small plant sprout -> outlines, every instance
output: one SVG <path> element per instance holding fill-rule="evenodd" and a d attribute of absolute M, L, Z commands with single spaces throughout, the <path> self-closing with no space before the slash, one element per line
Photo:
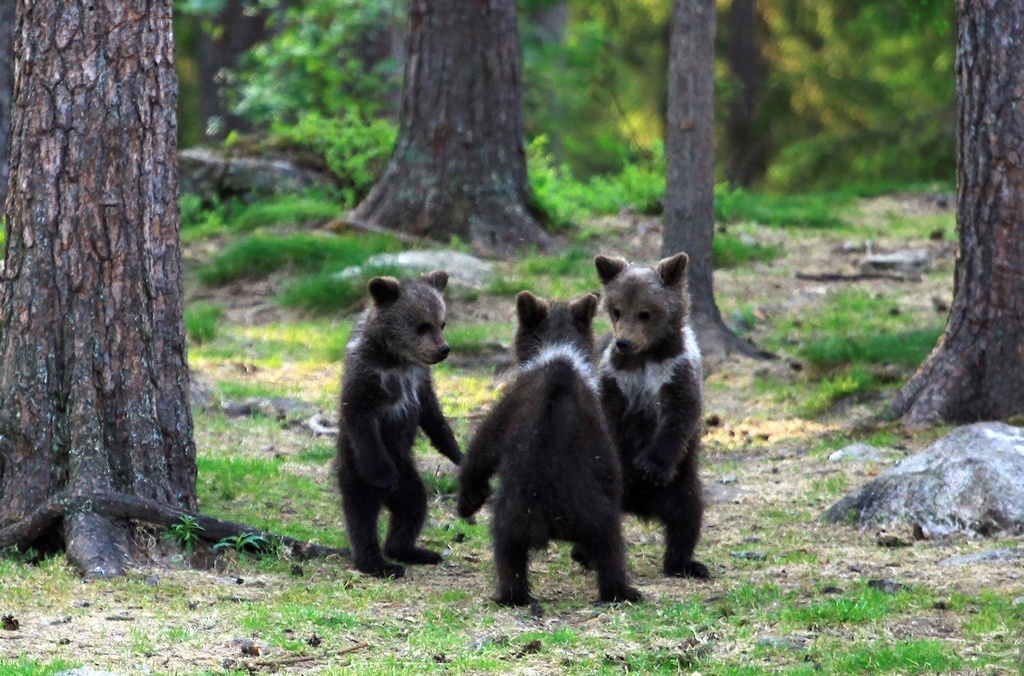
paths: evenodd
<path fill-rule="evenodd" d="M 206 530 L 192 517 L 183 514 L 178 523 L 172 525 L 169 530 L 170 537 L 182 547 L 187 555 L 191 555 L 201 538 L 199 532 Z"/>

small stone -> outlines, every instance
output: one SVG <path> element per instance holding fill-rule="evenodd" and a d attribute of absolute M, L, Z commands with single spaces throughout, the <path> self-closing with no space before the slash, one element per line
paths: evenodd
<path fill-rule="evenodd" d="M 851 461 L 870 462 L 878 462 L 883 459 L 878 449 L 871 445 L 860 443 L 855 443 L 844 447 L 830 454 L 828 458 L 829 462 L 835 462 L 847 460 Z"/>
<path fill-rule="evenodd" d="M 1024 605 L 1024 595 L 1020 596 L 1016 596 L 1012 601 L 1012 605 Z"/>
<path fill-rule="evenodd" d="M 725 485 L 737 484 L 739 480 L 737 476 L 733 475 L 729 475 L 719 479 L 719 483 Z"/>
<path fill-rule="evenodd" d="M 835 595 L 843 593 L 842 589 L 838 587 L 833 585 L 829 585 L 822 588 L 819 592 L 820 594 Z"/>
<path fill-rule="evenodd" d="M 144 581 L 145 585 L 150 587 L 157 586 L 159 581 L 158 577 L 152 575 L 146 577 Z"/>
<path fill-rule="evenodd" d="M 320 636 L 315 632 L 305 639 L 306 644 L 312 647 L 318 647 L 322 644 L 322 640 Z"/>
<path fill-rule="evenodd" d="M 799 650 L 804 648 L 808 642 L 807 638 L 800 636 L 790 636 L 768 635 L 756 639 L 755 643 L 759 646 L 777 649 L 788 650 Z"/>
<path fill-rule="evenodd" d="M 17 631 L 20 627 L 20 621 L 12 614 L 4 614 L 0 619 L 0 624 L 4 630 L 13 631 Z"/>
<path fill-rule="evenodd" d="M 878 590 L 888 594 L 894 594 L 908 588 L 906 585 L 887 579 L 873 579 L 868 581 L 867 586 L 870 588 Z"/>
<path fill-rule="evenodd" d="M 949 602 L 945 600 L 936 600 L 933 604 L 933 609 L 938 610 L 949 610 L 951 606 Z"/>
<path fill-rule="evenodd" d="M 752 550 L 744 550 L 742 551 L 732 552 L 731 556 L 738 559 L 744 560 L 761 561 L 765 561 L 767 557 L 765 553 Z"/>

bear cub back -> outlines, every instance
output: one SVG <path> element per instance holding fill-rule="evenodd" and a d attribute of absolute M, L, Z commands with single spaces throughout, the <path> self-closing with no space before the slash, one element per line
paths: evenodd
<path fill-rule="evenodd" d="M 602 415 L 593 362 L 594 346 L 592 322 L 597 309 L 597 297 L 589 294 L 571 303 L 548 303 L 524 291 L 516 298 L 519 321 L 515 342 L 518 371 L 475 434 L 462 467 L 458 510 L 464 518 L 476 513 L 490 493 L 489 478 L 497 471 L 501 483 L 493 504 L 493 530 L 498 587 L 495 599 L 500 604 L 521 605 L 531 601 L 526 574 L 529 549 L 544 547 L 552 539 L 574 542 L 582 557 L 597 570 L 601 601 L 636 601 L 641 596 L 626 580 L 620 516 L 621 480 L 618 459 Z"/>

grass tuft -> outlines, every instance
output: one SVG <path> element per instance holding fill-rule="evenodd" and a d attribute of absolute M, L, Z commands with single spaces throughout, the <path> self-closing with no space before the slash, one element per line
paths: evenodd
<path fill-rule="evenodd" d="M 208 343 L 216 337 L 218 325 L 223 315 L 223 308 L 215 304 L 197 302 L 189 305 L 186 309 L 184 315 L 187 337 L 197 344 Z"/>

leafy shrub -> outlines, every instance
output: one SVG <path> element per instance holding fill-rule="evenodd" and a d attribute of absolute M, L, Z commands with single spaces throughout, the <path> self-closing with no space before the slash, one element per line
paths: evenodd
<path fill-rule="evenodd" d="M 548 216 L 549 224 L 555 229 L 563 229 L 586 218 L 597 215 L 618 213 L 624 208 L 631 208 L 642 213 L 660 213 L 665 190 L 665 174 L 664 157 L 661 146 L 657 146 L 649 159 L 625 166 L 619 173 L 593 177 L 585 182 L 576 179 L 567 165 L 556 166 L 554 159 L 548 150 L 546 137 L 541 136 L 534 139 L 528 147 L 528 169 L 536 202 Z"/>
<path fill-rule="evenodd" d="M 283 143 L 312 152 L 321 157 L 324 163 L 340 182 L 345 206 L 352 207 L 369 191 L 377 177 L 385 167 L 397 137 L 397 127 L 389 120 L 367 120 L 357 113 L 347 112 L 339 117 L 324 117 L 315 112 L 302 115 L 294 124 L 278 123 L 273 126 L 272 134 L 276 143 Z"/>
<path fill-rule="evenodd" d="M 263 127 L 272 123 L 297 122 L 306 114 L 313 113 L 329 118 L 355 113 L 368 119 L 381 115 L 397 98 L 401 65 L 396 59 L 383 58 L 371 63 L 364 62 L 355 55 L 366 54 L 365 44 L 381 34 L 404 24 L 404 3 L 397 0 L 305 0 L 299 4 L 278 0 L 262 0 L 261 4 L 268 9 L 268 41 L 256 45 L 233 76 L 234 111 Z"/>

